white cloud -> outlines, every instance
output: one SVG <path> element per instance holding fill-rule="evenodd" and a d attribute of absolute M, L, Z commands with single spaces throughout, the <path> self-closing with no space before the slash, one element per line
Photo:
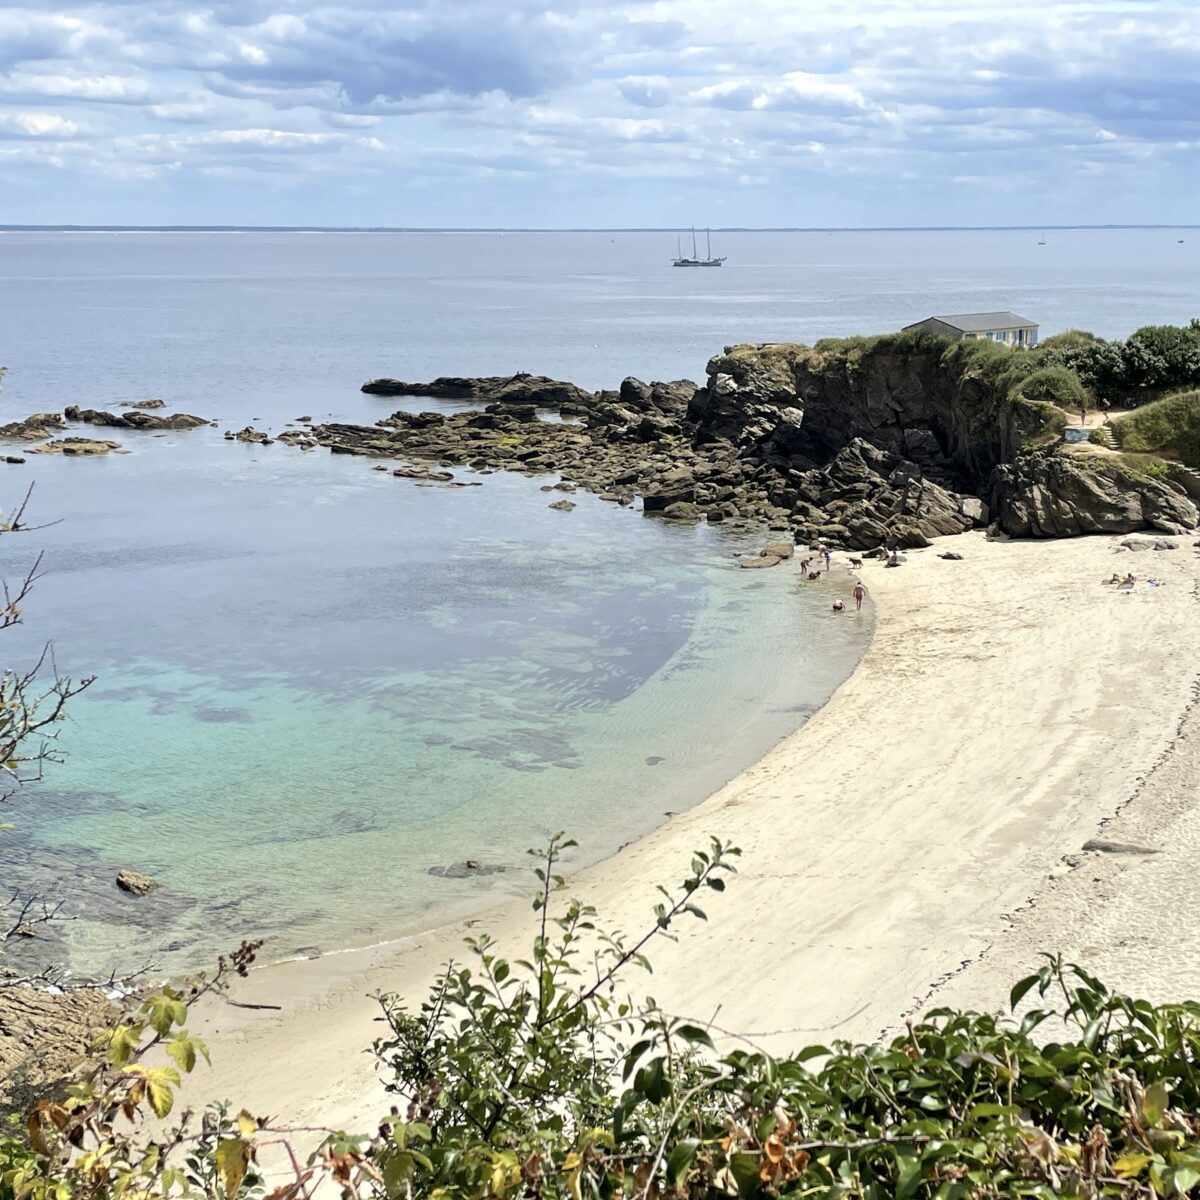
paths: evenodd
<path fill-rule="evenodd" d="M 338 192 L 350 184 L 375 207 L 362 220 L 393 215 L 395 188 L 417 189 L 431 198 L 407 219 L 443 223 L 447 195 L 479 209 L 467 223 L 491 218 L 517 223 L 649 223 L 696 203 L 735 223 L 793 219 L 801 195 L 816 224 L 962 219 L 968 190 L 980 217 L 1048 219 L 1048 191 L 1078 207 L 1062 217 L 1079 221 L 1123 198 L 1148 220 L 1191 211 L 1200 138 L 1200 6 L 1192 0 L 1011 0 L 1002 14 L 983 0 L 641 0 L 310 0 L 210 0 L 195 6 L 176 0 L 25 1 L 0 11 L 0 127 L 8 160 L 80 172 L 70 199 L 85 200 L 92 171 L 131 179 L 169 170 L 182 181 L 199 176 L 253 204 L 255 171 L 274 186 L 311 190 L 327 208 L 310 218 L 338 219 Z M 902 211 L 890 190 L 901 188 L 913 211 Z M 1073 191 L 1073 171 L 1089 182 Z"/>
<path fill-rule="evenodd" d="M 69 73 L 52 73 L 36 74 L 18 70 L 5 77 L 0 77 L 0 95 L 34 96 L 43 98 L 118 103 L 144 103 L 151 97 L 152 90 L 148 81 L 143 77 L 128 75 L 85 75 Z"/>
<path fill-rule="evenodd" d="M 30 111 L 0 112 L 0 136 L 16 136 L 34 138 L 61 139 L 74 137 L 79 131 L 77 123 L 54 113 Z"/>

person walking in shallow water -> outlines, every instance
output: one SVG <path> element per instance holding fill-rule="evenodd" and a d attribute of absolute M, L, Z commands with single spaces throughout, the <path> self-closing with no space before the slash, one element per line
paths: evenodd
<path fill-rule="evenodd" d="M 856 580 L 853 592 L 854 599 L 856 604 L 856 611 L 861 611 L 863 600 L 865 596 L 865 588 L 860 579 Z"/>

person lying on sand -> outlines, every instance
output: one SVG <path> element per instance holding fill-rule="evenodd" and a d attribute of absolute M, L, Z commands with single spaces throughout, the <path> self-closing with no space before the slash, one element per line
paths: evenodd
<path fill-rule="evenodd" d="M 1102 580 L 1102 583 L 1106 585 L 1118 584 L 1122 581 L 1119 573 L 1114 572 L 1108 579 Z"/>
<path fill-rule="evenodd" d="M 893 550 L 890 554 L 885 563 L 885 567 L 899 567 L 902 563 L 897 551 Z"/>

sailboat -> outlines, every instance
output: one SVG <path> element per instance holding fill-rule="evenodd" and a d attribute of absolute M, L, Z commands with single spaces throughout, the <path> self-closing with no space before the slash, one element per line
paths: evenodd
<path fill-rule="evenodd" d="M 1037 245 L 1046 245 L 1045 233 L 1043 231 Z"/>
<path fill-rule="evenodd" d="M 713 257 L 711 251 L 711 231 L 706 228 L 706 254 L 704 258 L 698 257 L 695 226 L 691 228 L 692 240 L 692 252 L 690 257 L 683 255 L 679 238 L 677 236 L 677 255 L 673 262 L 674 267 L 719 267 L 726 261 L 725 257 Z"/>

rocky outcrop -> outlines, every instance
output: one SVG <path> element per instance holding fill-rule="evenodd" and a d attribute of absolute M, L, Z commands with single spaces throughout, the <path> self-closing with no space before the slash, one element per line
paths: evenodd
<path fill-rule="evenodd" d="M 361 390 L 368 394 L 390 396 L 420 396 L 461 400 L 479 400 L 494 404 L 521 404 L 554 409 L 586 407 L 593 395 L 571 383 L 523 373 L 505 377 L 439 377 L 427 383 L 416 383 L 388 378 L 375 379 L 363 384 Z"/>
<path fill-rule="evenodd" d="M 138 401 L 127 401 L 119 403 L 117 407 L 146 410 L 156 410 L 166 407 L 165 401 L 159 398 L 151 398 Z"/>
<path fill-rule="evenodd" d="M 73 437 L 53 440 L 30 448 L 28 454 L 61 454 L 65 456 L 91 456 L 112 453 L 129 453 L 119 442 Z"/>
<path fill-rule="evenodd" d="M 457 413 L 397 412 L 370 427 L 331 423 L 312 428 L 313 439 L 336 453 L 417 459 L 487 471 L 503 469 L 534 475 L 559 472 L 566 486 L 588 488 L 607 501 L 630 505 L 640 496 L 645 514 L 673 520 L 751 521 L 805 540 L 818 538 L 851 549 L 920 547 L 933 538 L 987 525 L 996 514 L 1006 528 L 1039 537 L 1106 529 L 1177 528 L 1195 519 L 1176 487 L 1127 473 L 1083 481 L 1072 464 L 1018 469 L 1032 448 L 1056 442 L 1065 415 L 1051 404 L 1026 401 L 1008 382 L 1000 358 L 942 339 L 900 335 L 817 344 L 817 348 L 778 344 L 732 347 L 709 361 L 706 385 L 625 379 L 615 391 L 588 392 L 570 384 L 531 375 L 473 378 L 442 377 L 424 384 L 374 379 L 362 390 L 381 395 L 426 395 L 485 402 L 482 408 Z M 554 423 L 539 416 L 548 407 L 578 419 Z"/>
<path fill-rule="evenodd" d="M 278 440 L 287 444 L 297 446 L 303 449 L 313 449 L 318 444 L 308 431 L 304 430 L 293 429 L 281 432 L 278 436 Z"/>
<path fill-rule="evenodd" d="M 208 424 L 208 420 L 191 414 L 179 413 L 164 417 L 138 410 L 120 414 L 91 409 L 82 409 L 77 406 L 70 406 L 64 410 L 64 415 L 68 421 L 91 424 L 98 426 L 144 430 L 186 430 Z"/>
<path fill-rule="evenodd" d="M 54 432 L 65 428 L 65 422 L 62 416 L 57 413 L 48 412 L 34 414 L 22 420 L 0 426 L 0 438 L 20 440 L 41 440 L 52 436 Z"/>
<path fill-rule="evenodd" d="M 119 1010 L 100 989 L 81 989 L 55 993 L 24 986 L 0 986 L 0 1113 L 19 1110 L 24 1118 L 34 1100 L 74 1070 L 86 1056 L 93 1035 L 116 1019 Z"/>
<path fill-rule="evenodd" d="M 258 430 L 250 425 L 237 432 L 227 430 L 223 436 L 227 440 L 254 443 L 265 445 L 271 444 L 272 440 L 266 432 Z M 300 439 L 296 439 L 296 444 L 303 444 Z"/>
<path fill-rule="evenodd" d="M 998 466 L 993 477 L 993 504 L 1001 529 L 1013 536 L 1062 537 L 1096 533 L 1124 533 L 1152 529 L 1178 535 L 1200 524 L 1200 512 L 1181 489 L 1165 481 L 1141 475 L 1106 460 L 1042 452 L 1019 456 L 1014 462 Z"/>

